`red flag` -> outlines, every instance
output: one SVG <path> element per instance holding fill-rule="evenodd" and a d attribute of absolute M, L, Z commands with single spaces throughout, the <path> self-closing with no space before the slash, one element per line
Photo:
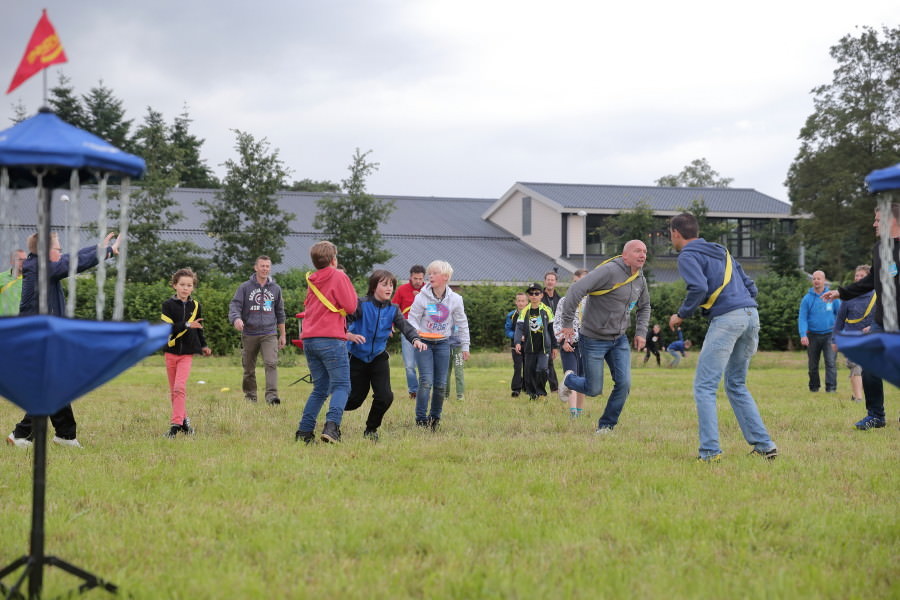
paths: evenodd
<path fill-rule="evenodd" d="M 42 70 L 54 64 L 67 62 L 67 58 L 53 25 L 49 22 L 45 8 L 26 48 L 25 53 L 6 93 L 9 94 L 30 77 Z"/>

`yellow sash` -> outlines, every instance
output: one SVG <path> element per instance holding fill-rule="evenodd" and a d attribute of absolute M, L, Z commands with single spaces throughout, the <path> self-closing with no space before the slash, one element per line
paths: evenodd
<path fill-rule="evenodd" d="M 868 305 L 862 317 L 855 319 L 845 319 L 845 323 L 851 324 L 858 323 L 864 320 L 870 313 L 876 301 L 877 294 L 873 292 L 872 296 Z"/>
<path fill-rule="evenodd" d="M 3 293 L 7 291 L 13 284 L 22 279 L 22 275 L 21 275 L 16 278 L 10 281 L 0 289 L 0 293 Z"/>
<path fill-rule="evenodd" d="M 589 293 L 589 295 L 597 296 L 606 294 L 633 281 L 640 273 L 640 270 L 631 275 L 629 278 L 622 282 L 615 284 L 612 288 L 604 290 L 600 290 L 594 291 Z M 617 258 L 621 257 L 621 255 L 618 255 L 606 260 L 596 267 L 595 269 L 600 266 L 604 265 Z"/>
<path fill-rule="evenodd" d="M 310 276 L 311 272 L 306 272 L 306 281 L 310 290 L 311 290 L 325 307 L 332 312 L 338 313 L 345 317 L 347 316 L 347 312 L 343 309 L 339 309 L 334 306 L 320 291 L 310 280 Z"/>
<path fill-rule="evenodd" d="M 175 341 L 186 333 L 189 328 L 189 324 L 195 321 L 199 307 L 199 302 L 194 300 L 195 305 L 192 313 L 186 324 L 186 328 L 174 336 L 171 336 L 167 343 L 168 347 L 174 347 Z M 161 318 L 164 322 L 173 323 L 172 319 L 163 314 Z"/>
<path fill-rule="evenodd" d="M 729 252 L 726 248 L 726 262 L 724 279 L 722 285 L 711 294 L 705 304 L 700 305 L 700 308 L 707 309 L 707 310 L 712 307 L 722 291 L 730 281 L 732 276 L 732 260 Z"/>

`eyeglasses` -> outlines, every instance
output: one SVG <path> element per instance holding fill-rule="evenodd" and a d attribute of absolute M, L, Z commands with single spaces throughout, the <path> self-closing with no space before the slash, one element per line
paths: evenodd
<path fill-rule="evenodd" d="M 531 296 L 542 296 L 543 294 L 543 292 L 539 291 L 531 291 L 533 292 L 528 292 L 528 295 Z"/>

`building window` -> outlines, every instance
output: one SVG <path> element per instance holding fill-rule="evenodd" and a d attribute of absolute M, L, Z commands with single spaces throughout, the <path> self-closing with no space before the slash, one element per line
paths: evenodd
<path fill-rule="evenodd" d="M 522 235 L 525 236 L 531 235 L 532 231 L 532 225 L 531 196 L 524 196 L 522 199 Z"/>

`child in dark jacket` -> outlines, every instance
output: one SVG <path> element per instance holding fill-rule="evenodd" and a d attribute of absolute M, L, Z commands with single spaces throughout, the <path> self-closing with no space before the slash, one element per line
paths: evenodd
<path fill-rule="evenodd" d="M 530 304 L 520 311 L 515 333 L 515 351 L 523 355 L 523 368 L 524 388 L 530 399 L 542 398 L 547 396 L 546 388 L 549 360 L 558 358 L 558 343 L 553 332 L 553 313 L 549 306 L 542 302 L 543 290 L 539 284 L 533 283 L 526 290 Z"/>
<path fill-rule="evenodd" d="M 356 311 L 348 317 L 348 343 L 351 389 L 344 411 L 351 411 L 361 407 L 371 387 L 373 394 L 373 400 L 366 422 L 364 436 L 374 441 L 378 441 L 378 430 L 385 414 L 392 404 L 393 396 L 390 381 L 389 356 L 385 349 L 394 327 L 419 351 L 427 348 L 420 340 L 416 331 L 403 316 L 397 306 L 390 302 L 398 280 L 387 270 L 377 270 L 369 277 L 367 295 L 359 300 Z"/>
<path fill-rule="evenodd" d="M 161 317 L 163 321 L 171 324 L 171 331 L 165 351 L 165 358 L 172 409 L 170 429 L 164 437 L 175 438 L 178 432 L 193 435 L 194 431 L 186 414 L 186 384 L 191 370 L 193 354 L 211 355 L 211 350 L 207 345 L 204 337 L 200 304 L 192 297 L 192 293 L 198 282 L 197 277 L 191 269 L 185 267 L 175 272 L 170 282 L 176 294 L 162 303 Z"/>

